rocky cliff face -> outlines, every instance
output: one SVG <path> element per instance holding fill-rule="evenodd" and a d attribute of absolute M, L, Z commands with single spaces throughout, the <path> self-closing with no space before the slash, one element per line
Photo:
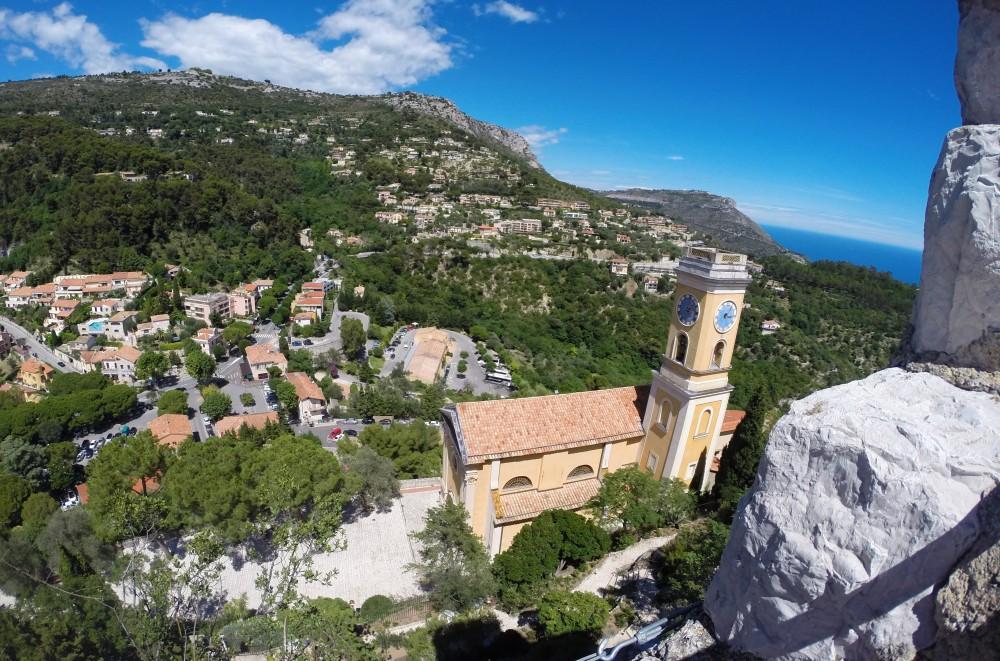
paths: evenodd
<path fill-rule="evenodd" d="M 992 371 L 1000 370 L 1000 263 L 1000 124 L 959 127 L 949 132 L 932 177 L 925 221 L 925 241 L 920 290 L 914 313 L 912 347 L 920 359 Z"/>
<path fill-rule="evenodd" d="M 475 119 L 463 112 L 448 99 L 409 92 L 397 94 L 390 94 L 380 97 L 381 100 L 396 109 L 406 109 L 433 116 L 445 121 L 480 138 L 493 141 L 498 143 L 526 161 L 532 166 L 537 168 L 541 167 L 530 146 L 523 136 L 514 131 Z"/>
<path fill-rule="evenodd" d="M 734 200 L 702 191 L 692 190 L 662 190 L 628 189 L 603 192 L 605 196 L 620 201 L 637 203 L 647 207 L 652 211 L 672 218 L 699 232 L 709 235 L 724 248 L 759 256 L 765 256 L 779 253 L 784 250 L 768 233 L 750 218 L 737 209 Z"/>
<path fill-rule="evenodd" d="M 962 105 L 963 124 L 1000 124 L 1000 69 L 997 65 L 1000 60 L 1000 0 L 959 0 L 960 21 L 955 69 L 955 77 L 957 92 Z"/>
<path fill-rule="evenodd" d="M 802 659 L 907 659 L 935 641 L 935 592 L 974 547 L 993 534 L 978 513 L 982 499 L 1000 485 L 1000 405 L 992 395 L 963 391 L 934 376 L 891 369 L 856 382 L 818 392 L 795 404 L 774 428 L 758 471 L 758 481 L 741 503 L 721 565 L 707 593 L 705 605 L 720 638 L 735 648 L 769 658 Z"/>

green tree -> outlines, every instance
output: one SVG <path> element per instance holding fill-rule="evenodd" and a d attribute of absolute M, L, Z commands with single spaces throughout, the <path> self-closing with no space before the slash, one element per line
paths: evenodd
<path fill-rule="evenodd" d="M 365 600 L 361 607 L 359 614 L 363 622 L 372 622 L 391 613 L 395 604 L 391 598 L 383 595 L 373 595 Z"/>
<path fill-rule="evenodd" d="M 447 609 L 461 612 L 478 605 L 495 590 L 487 552 L 469 524 L 466 509 L 460 504 L 449 501 L 429 510 L 426 516 L 424 529 L 412 535 L 420 543 L 419 560 L 413 566 L 425 587 L 429 590 L 432 604 L 440 610 Z"/>
<path fill-rule="evenodd" d="M 436 429 L 421 422 L 415 422 L 408 425 L 393 424 L 387 428 L 380 425 L 371 425 L 365 428 L 358 437 L 361 444 L 372 449 L 380 455 L 392 460 L 396 468 L 397 476 L 401 479 L 408 479 L 439 476 L 441 471 L 442 454 L 440 434 Z"/>
<path fill-rule="evenodd" d="M 73 442 L 59 442 L 46 446 L 48 479 L 50 489 L 54 492 L 61 492 L 72 488 L 75 483 L 77 466 L 76 465 L 77 448 Z"/>
<path fill-rule="evenodd" d="M 445 406 L 446 402 L 446 397 L 443 385 L 439 383 L 435 383 L 426 387 L 420 398 L 420 417 L 426 421 L 438 420 L 441 416 L 441 408 Z"/>
<path fill-rule="evenodd" d="M 214 422 L 230 414 L 232 409 L 232 401 L 230 397 L 215 387 L 210 387 L 203 389 L 203 401 L 201 405 L 201 411 L 206 415 Z"/>
<path fill-rule="evenodd" d="M 298 416 L 298 396 L 294 386 L 286 380 L 282 379 L 278 379 L 272 387 L 280 405 L 287 416 L 293 418 Z"/>
<path fill-rule="evenodd" d="M 493 571 L 502 584 L 532 584 L 550 576 L 559 568 L 560 563 L 576 564 L 598 558 L 607 553 L 611 545 L 610 537 L 605 531 L 578 514 L 563 510 L 546 510 L 518 532 L 509 548 L 494 559 Z"/>
<path fill-rule="evenodd" d="M 274 312 L 277 305 L 277 299 L 269 292 L 262 295 L 257 305 L 257 310 L 260 317 L 265 318 L 271 317 Z"/>
<path fill-rule="evenodd" d="M 196 379 L 201 384 L 208 383 L 213 377 L 217 361 L 200 350 L 196 350 L 187 354 L 185 361 L 185 367 L 189 375 Z"/>
<path fill-rule="evenodd" d="M 681 529 L 673 540 L 662 549 L 662 560 L 658 572 L 662 598 L 670 605 L 684 605 L 703 598 L 705 590 L 719 563 L 728 538 L 728 530 L 727 526 L 713 519 L 704 519 Z"/>
<path fill-rule="evenodd" d="M 366 338 L 364 329 L 361 321 L 354 318 L 345 318 L 341 320 L 340 330 L 342 351 L 347 357 L 352 358 L 358 357 L 365 344 Z"/>
<path fill-rule="evenodd" d="M 160 395 L 157 401 L 157 409 L 159 414 L 187 414 L 188 404 L 188 396 L 186 391 L 181 389 L 171 390 Z"/>
<path fill-rule="evenodd" d="M 746 409 L 746 415 L 737 427 L 731 440 L 723 450 L 713 492 L 718 499 L 720 516 L 725 520 L 730 520 L 741 497 L 752 484 L 756 476 L 757 466 L 765 448 L 767 438 L 765 431 L 767 416 L 771 408 L 769 397 L 764 388 L 759 388 L 753 393 Z"/>
<path fill-rule="evenodd" d="M 228 347 L 239 347 L 242 352 L 250 343 L 250 339 L 253 332 L 253 326 L 247 322 L 239 321 L 234 321 L 225 327 L 222 333 L 222 338 Z"/>
<path fill-rule="evenodd" d="M 366 511 L 378 510 L 385 511 L 391 508 L 393 500 L 399 493 L 399 482 L 395 475 L 395 467 L 391 460 L 381 456 L 369 447 L 361 447 L 345 460 L 351 470 L 347 473 L 349 490 L 355 492 L 362 507 Z"/>
<path fill-rule="evenodd" d="M 29 483 L 19 476 L 5 471 L 0 476 L 0 530 L 16 526 L 20 521 L 20 515 L 23 505 L 31 493 L 31 488 Z"/>
<path fill-rule="evenodd" d="M 664 525 L 676 525 L 692 515 L 696 497 L 678 480 L 661 481 L 639 468 L 632 466 L 615 471 L 604 478 L 597 493 L 587 506 L 605 529 L 619 530 L 624 539 Z"/>
<path fill-rule="evenodd" d="M 538 609 L 538 620 L 545 637 L 555 637 L 577 633 L 584 633 L 595 636 L 599 634 L 606 624 L 610 613 L 609 605 L 604 599 L 593 594 L 581 592 L 553 591 L 543 597 Z"/>
<path fill-rule="evenodd" d="M 253 393 L 245 392 L 240 394 L 240 398 L 241 404 L 245 407 L 252 407 L 255 403 L 255 399 Z"/>
<path fill-rule="evenodd" d="M 147 351 L 142 353 L 137 361 L 135 374 L 137 378 L 141 380 L 153 379 L 157 383 L 169 369 L 170 365 L 169 360 L 166 355 L 158 351 Z"/>
<path fill-rule="evenodd" d="M 164 449 L 149 431 L 143 431 L 133 437 L 121 438 L 103 447 L 86 468 L 89 497 L 88 505 L 93 515 L 95 533 L 104 541 L 114 541 L 146 534 L 158 527 L 162 518 L 158 499 L 145 498 L 166 468 L 166 455 Z"/>
<path fill-rule="evenodd" d="M 21 510 L 21 522 L 23 527 L 29 534 L 33 538 L 44 528 L 52 514 L 60 508 L 57 501 L 47 494 L 38 492 L 33 494 L 26 499 Z"/>

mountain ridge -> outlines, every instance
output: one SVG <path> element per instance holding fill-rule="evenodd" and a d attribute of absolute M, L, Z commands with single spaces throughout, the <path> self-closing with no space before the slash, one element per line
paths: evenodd
<path fill-rule="evenodd" d="M 737 209 L 735 201 L 731 198 L 699 190 L 644 189 L 633 188 L 600 192 L 605 196 L 616 201 L 638 204 L 649 208 L 710 237 L 722 247 L 759 256 L 765 256 L 787 253 L 785 249 L 754 221 Z"/>

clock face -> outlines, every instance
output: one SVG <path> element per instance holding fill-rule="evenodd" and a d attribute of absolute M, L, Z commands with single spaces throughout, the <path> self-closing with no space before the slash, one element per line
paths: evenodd
<path fill-rule="evenodd" d="M 677 305 L 677 315 L 679 322 L 686 326 L 692 326 L 697 320 L 700 313 L 700 306 L 695 297 L 690 294 L 685 294 L 680 299 Z"/>
<path fill-rule="evenodd" d="M 714 324 L 716 329 L 719 333 L 726 333 L 733 327 L 736 321 L 737 313 L 737 308 L 734 302 L 730 301 L 724 301 L 719 307 L 715 316 Z"/>

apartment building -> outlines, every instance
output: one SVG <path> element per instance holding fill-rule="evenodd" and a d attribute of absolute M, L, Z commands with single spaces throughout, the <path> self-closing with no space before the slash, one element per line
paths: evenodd
<path fill-rule="evenodd" d="M 201 321 L 207 325 L 212 325 L 212 314 L 216 314 L 223 320 L 230 318 L 230 297 L 225 293 L 216 293 L 189 295 L 184 298 L 184 310 L 187 317 Z"/>
<path fill-rule="evenodd" d="M 502 221 L 496 224 L 496 228 L 499 233 L 506 234 L 527 234 L 540 232 L 542 227 L 542 221 L 535 219 L 524 219 L 516 220 L 512 219 Z"/>

